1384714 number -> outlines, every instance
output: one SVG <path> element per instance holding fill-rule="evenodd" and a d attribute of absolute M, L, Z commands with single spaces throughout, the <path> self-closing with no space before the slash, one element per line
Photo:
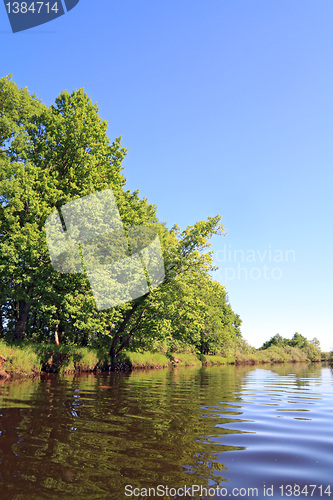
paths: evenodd
<path fill-rule="evenodd" d="M 306 485 L 302 486 L 297 484 L 291 485 L 283 485 L 279 487 L 281 496 L 291 496 L 296 497 L 300 496 L 301 497 L 306 496 L 313 497 L 316 493 L 316 497 L 328 496 L 329 498 L 331 495 L 331 489 L 330 484 L 326 487 L 322 485 Z"/>
<path fill-rule="evenodd" d="M 19 2 L 15 1 L 6 3 L 6 6 L 8 14 L 39 14 L 43 12 L 48 14 L 53 13 L 57 14 L 59 10 L 58 6 L 58 2 L 39 2 L 41 1 L 33 2 Z"/>

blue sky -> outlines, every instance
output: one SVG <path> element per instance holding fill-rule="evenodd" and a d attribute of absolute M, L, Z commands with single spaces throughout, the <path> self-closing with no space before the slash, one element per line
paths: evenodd
<path fill-rule="evenodd" d="M 333 6 L 332 1 L 240 0 L 188 0 L 160 2 L 153 0 L 99 1 L 80 0 L 79 4 L 67 14 L 45 25 L 15 34 L 11 33 L 5 9 L 0 5 L 1 77 L 11 72 L 18 86 L 26 86 L 49 105 L 63 89 L 72 90 L 83 87 L 99 107 L 100 115 L 109 122 L 108 134 L 111 139 L 121 135 L 123 146 L 129 149 L 124 171 L 129 189 L 136 189 L 158 207 L 158 216 L 171 227 L 175 222 L 182 228 L 210 215 L 221 214 L 228 234 L 224 237 L 213 237 L 212 244 L 220 270 L 213 275 L 227 288 L 231 305 L 243 320 L 242 334 L 256 348 L 277 332 L 289 338 L 297 331 L 311 339 L 316 336 L 325 350 L 333 347 L 332 288 L 333 128 L 333 32 L 332 28 Z"/>

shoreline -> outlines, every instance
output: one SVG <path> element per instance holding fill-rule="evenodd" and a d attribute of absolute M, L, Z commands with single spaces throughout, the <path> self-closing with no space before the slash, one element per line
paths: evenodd
<path fill-rule="evenodd" d="M 97 373 L 106 373 L 111 372 L 107 353 L 87 348 L 78 348 L 74 346 L 60 346 L 52 345 L 40 346 L 36 345 L 10 346 L 0 342 L 0 381 L 5 381 L 39 377 L 48 374 Z M 182 353 L 163 354 L 156 352 L 133 352 L 129 351 L 122 354 L 114 370 L 119 373 L 137 370 L 147 370 L 182 367 L 201 367 L 229 365 L 266 365 L 298 363 L 304 362 L 311 363 L 332 362 L 332 357 L 330 353 L 321 353 L 321 359 L 309 359 L 304 356 L 300 356 L 296 359 L 282 358 L 267 352 L 259 350 L 253 353 L 237 353 L 232 356 L 224 357 L 220 355 L 209 355 Z M 6 355 L 2 352 L 7 349 Z"/>

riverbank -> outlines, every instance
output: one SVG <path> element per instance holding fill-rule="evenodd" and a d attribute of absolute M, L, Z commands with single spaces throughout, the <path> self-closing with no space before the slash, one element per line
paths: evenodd
<path fill-rule="evenodd" d="M 0 342 L 0 378 L 7 378 L 32 377 L 45 373 L 68 373 L 78 371 L 84 371 L 88 372 L 103 368 L 102 364 L 103 354 L 94 349 L 63 345 L 59 346 L 51 344 L 39 344 L 28 342 L 24 342 L 18 345 L 5 343 L 2 339 Z"/>
<path fill-rule="evenodd" d="M 63 373 L 105 371 L 110 371 L 110 359 L 106 349 L 96 349 L 65 345 L 22 343 L 18 345 L 8 344 L 1 339 L 0 344 L 0 378 L 36 377 L 43 373 Z M 227 357 L 219 355 L 207 355 L 191 353 L 128 352 L 124 352 L 120 357 L 116 367 L 117 371 L 129 371 L 137 369 L 155 369 L 180 366 L 205 366 L 234 364 L 238 365 L 243 364 L 263 364 L 332 361 L 332 353 L 321 353 L 321 357 L 313 356 L 303 349 L 295 348 L 285 348 L 273 346 L 267 349 L 253 352 L 237 352 Z"/>

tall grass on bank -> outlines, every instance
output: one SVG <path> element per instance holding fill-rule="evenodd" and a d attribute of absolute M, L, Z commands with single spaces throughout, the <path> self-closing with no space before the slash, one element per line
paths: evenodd
<path fill-rule="evenodd" d="M 4 377 L 8 374 L 12 376 L 34 376 L 42 371 L 50 373 L 64 373 L 81 371 L 110 370 L 110 358 L 106 348 L 98 350 L 86 347 L 79 347 L 72 345 L 39 344 L 31 342 L 23 342 L 19 344 L 9 344 L 0 339 L 0 376 Z M 266 349 L 247 352 L 241 350 L 237 351 L 234 356 L 206 355 L 191 353 L 175 352 L 171 353 L 126 351 L 121 355 L 117 369 L 122 370 L 130 370 L 138 368 L 162 368 L 170 366 L 191 366 L 195 367 L 228 364 L 254 364 L 298 362 L 316 362 L 321 360 L 319 356 L 310 349 L 290 346 L 272 346 Z M 324 360 L 329 356 L 323 356 Z"/>
<path fill-rule="evenodd" d="M 0 357 L 1 369 L 10 375 L 21 376 L 32 376 L 42 371 L 53 373 L 61 373 L 77 371 L 91 371 L 97 368 L 102 361 L 103 356 L 96 350 L 89 348 L 85 348 L 74 346 L 47 344 L 26 343 L 16 344 L 8 344 L 4 341 L 0 339 Z"/>
<path fill-rule="evenodd" d="M 38 353 L 40 361 L 41 370 L 50 373 L 61 373 L 77 371 L 93 371 L 98 368 L 101 361 L 100 353 L 95 349 L 84 347 L 80 347 L 69 345 L 40 344 L 35 346 L 36 350 Z"/>
<path fill-rule="evenodd" d="M 0 340 L 1 369 L 11 375 L 15 374 L 17 376 L 31 376 L 39 372 L 41 367 L 39 357 L 35 349 L 30 344 L 14 345 L 8 345 L 2 340 Z"/>
<path fill-rule="evenodd" d="M 162 368 L 167 367 L 170 363 L 169 359 L 165 354 L 148 352 L 136 352 L 126 351 L 121 357 L 121 362 L 128 366 L 130 369 L 137 368 Z"/>
<path fill-rule="evenodd" d="M 202 366 L 202 363 L 197 355 L 193 353 L 173 353 L 169 355 L 171 363 L 174 365 L 181 366 Z"/>
<path fill-rule="evenodd" d="M 231 364 L 235 364 L 236 360 L 234 356 L 222 357 L 224 356 L 214 355 L 199 355 L 199 358 L 204 366 L 221 365 Z"/>

